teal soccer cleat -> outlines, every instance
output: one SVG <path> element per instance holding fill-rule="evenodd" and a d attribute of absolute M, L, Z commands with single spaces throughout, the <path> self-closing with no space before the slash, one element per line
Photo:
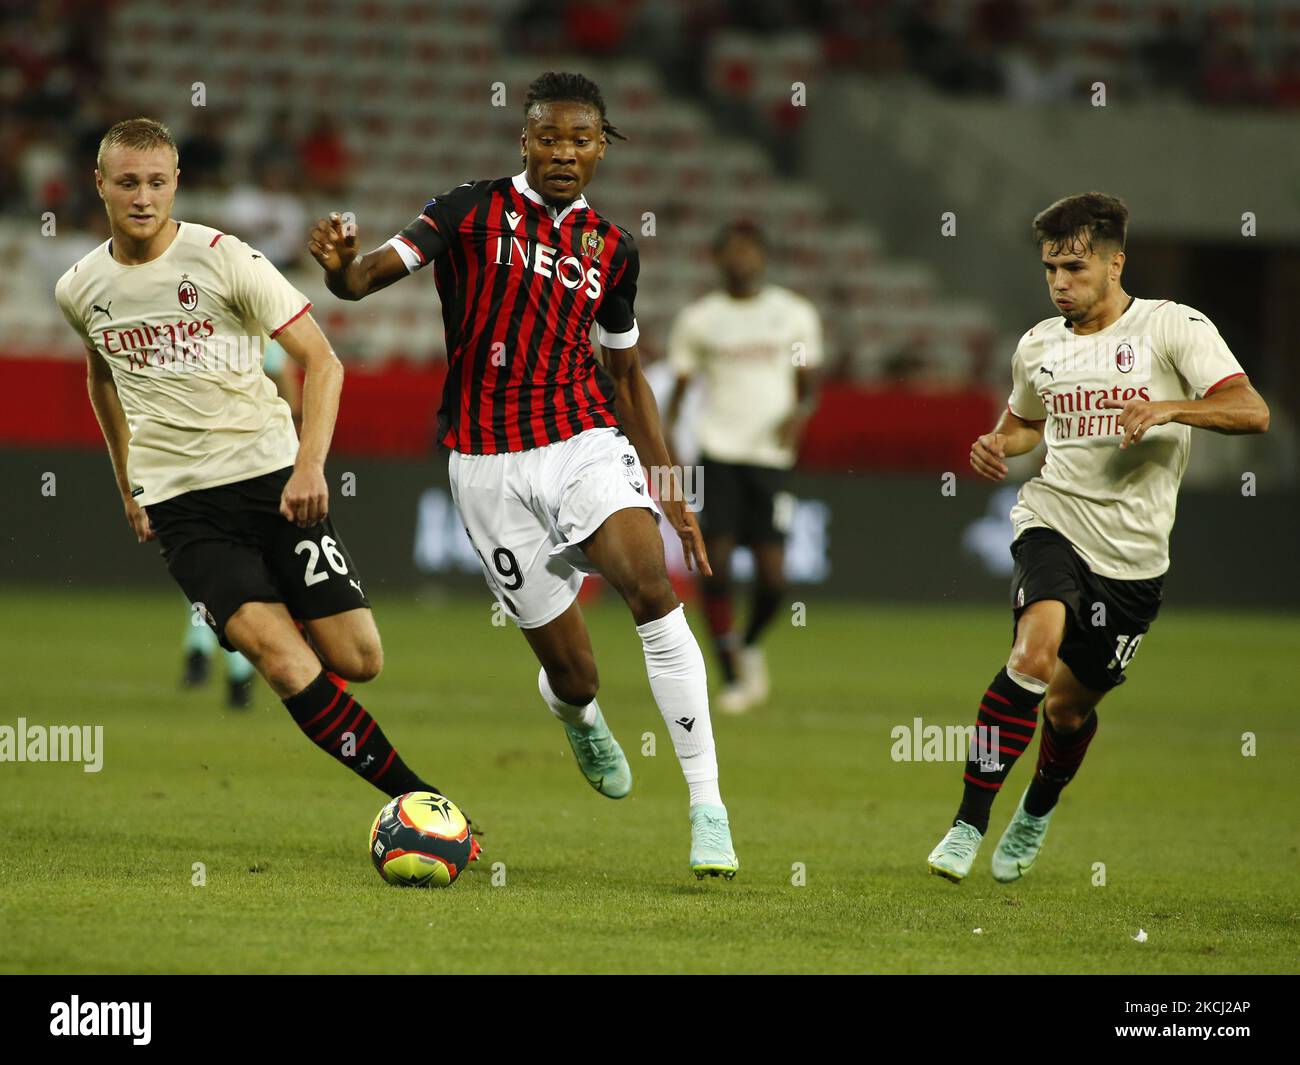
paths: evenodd
<path fill-rule="evenodd" d="M 1032 867 L 1040 851 L 1053 811 L 1041 817 L 1030 816 L 1024 809 L 1024 794 L 992 857 L 992 872 L 995 879 L 1005 884 L 1017 880 Z"/>
<path fill-rule="evenodd" d="M 723 877 L 728 880 L 733 879 L 739 869 L 739 861 L 733 848 L 726 808 L 718 804 L 700 803 L 690 806 L 690 819 L 692 830 L 692 843 L 690 855 L 690 865 L 697 878 L 702 879 L 706 875 Z"/>
<path fill-rule="evenodd" d="M 928 860 L 930 872 L 943 877 L 957 884 L 969 874 L 983 837 L 977 829 L 963 821 L 957 821 L 930 854 Z"/>
<path fill-rule="evenodd" d="M 628 762 L 622 749 L 613 736 L 598 707 L 595 724 L 589 730 L 582 730 L 565 723 L 564 727 L 581 772 L 595 790 L 609 798 L 617 799 L 629 795 L 632 785 L 632 776 Z"/>

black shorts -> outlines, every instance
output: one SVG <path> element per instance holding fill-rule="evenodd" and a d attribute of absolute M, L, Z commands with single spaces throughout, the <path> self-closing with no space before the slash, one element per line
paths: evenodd
<path fill-rule="evenodd" d="M 1015 620 L 1033 602 L 1059 599 L 1067 608 L 1066 631 L 1058 654 L 1083 685 L 1103 693 L 1121 684 L 1142 637 L 1156 618 L 1162 599 L 1163 576 L 1141 580 L 1120 580 L 1094 574 L 1065 537 L 1051 529 L 1036 527 L 1025 530 L 1011 546 L 1014 563 L 1011 592 Z"/>
<path fill-rule="evenodd" d="M 786 490 L 788 471 L 775 468 L 724 462 L 702 455 L 703 476 L 701 490 L 702 505 L 700 520 L 702 531 L 709 538 L 731 538 L 742 544 L 782 543 L 788 533 L 793 512 L 793 498 Z"/>
<path fill-rule="evenodd" d="M 285 519 L 279 512 L 281 493 L 292 472 L 291 467 L 242 481 L 189 492 L 145 507 L 170 573 L 218 636 L 222 646 L 233 651 L 223 632 L 229 619 L 245 602 L 283 602 L 296 620 L 311 620 L 371 605 L 363 592 L 357 568 L 329 518 L 305 530 Z"/>

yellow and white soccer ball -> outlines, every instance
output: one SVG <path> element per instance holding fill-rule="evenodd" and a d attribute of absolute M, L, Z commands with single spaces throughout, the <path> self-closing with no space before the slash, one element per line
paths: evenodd
<path fill-rule="evenodd" d="M 415 791 L 388 800 L 374 820 L 370 833 L 370 854 L 377 871 L 391 885 L 449 887 L 476 855 L 478 846 L 471 833 L 468 820 L 460 809 L 444 796 L 429 791 Z"/>

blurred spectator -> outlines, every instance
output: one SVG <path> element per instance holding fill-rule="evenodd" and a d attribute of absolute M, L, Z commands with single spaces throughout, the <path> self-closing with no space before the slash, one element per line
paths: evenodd
<path fill-rule="evenodd" d="M 1158 27 L 1155 33 L 1139 44 L 1138 55 L 1149 87 L 1159 93 L 1170 93 L 1187 96 L 1194 94 L 1197 88 L 1197 75 L 1202 59 L 1202 44 L 1184 23 L 1184 13 L 1181 7 L 1173 5 L 1162 8 L 1158 15 Z"/>
<path fill-rule="evenodd" d="M 348 187 L 351 161 L 343 138 L 333 118 L 327 114 L 321 114 L 299 146 L 298 153 L 304 179 L 311 189 L 328 196 L 342 195 Z"/>
<path fill-rule="evenodd" d="M 293 170 L 282 161 L 270 163 L 253 184 L 240 185 L 231 192 L 221 212 L 223 222 L 235 235 L 263 253 L 272 264 L 281 270 L 295 265 L 302 259 L 309 227 L 307 212 L 298 198 L 291 191 Z"/>
<path fill-rule="evenodd" d="M 107 218 L 102 202 L 96 197 L 92 202 L 83 201 L 60 213 L 57 219 L 57 239 L 52 239 L 33 229 L 28 234 L 26 253 L 27 268 L 38 277 L 42 291 L 51 292 L 60 276 L 81 258 L 109 239 L 110 235 Z"/>
<path fill-rule="evenodd" d="M 1076 79 L 1068 64 L 1062 59 L 1054 45 L 1043 39 L 1034 39 L 1023 46 L 1010 49 L 1003 55 L 1002 70 L 1007 98 L 1013 102 L 1029 104 L 1054 104 L 1068 100 L 1073 90 Z"/>
<path fill-rule="evenodd" d="M 0 117 L 0 210 L 15 214 L 25 213 L 28 209 L 20 164 L 24 133 L 24 127 L 16 120 Z"/>
<path fill-rule="evenodd" d="M 228 178 L 227 170 L 228 156 L 223 118 L 217 112 L 207 107 L 196 108 L 195 120 L 188 134 L 179 141 L 178 152 L 183 181 L 187 187 L 195 189 L 224 188 Z"/>
<path fill-rule="evenodd" d="M 35 4 L 11 5 L 19 10 L 16 19 L 7 11 L 1 16 L 6 22 L 4 35 L 0 40 L 0 67 L 5 73 L 0 101 L 32 120 L 59 120 L 74 111 L 79 95 L 97 83 L 103 72 L 98 50 L 103 44 L 94 29 L 95 5 L 87 3 L 63 3 L 44 0 Z"/>
<path fill-rule="evenodd" d="M 262 137 L 252 150 L 250 157 L 250 169 L 253 174 L 262 174 L 273 167 L 296 168 L 298 157 L 291 114 L 288 110 L 281 108 L 274 113 Z"/>
<path fill-rule="evenodd" d="M 1264 96 L 1261 83 L 1252 66 L 1251 57 L 1242 46 L 1234 42 L 1216 41 L 1210 47 L 1201 75 L 1202 100 L 1207 104 L 1223 106 L 1240 106 L 1260 102 Z"/>
<path fill-rule="evenodd" d="M 636 5 L 625 0 L 569 0 L 564 9 L 565 38 L 569 46 L 584 54 L 595 55 L 611 55 L 617 53 L 626 42 L 630 17 Z"/>
<path fill-rule="evenodd" d="M 1273 103 L 1281 107 L 1292 109 L 1300 109 L 1300 47 L 1293 47 L 1283 57 L 1272 85 L 1270 95 Z"/>

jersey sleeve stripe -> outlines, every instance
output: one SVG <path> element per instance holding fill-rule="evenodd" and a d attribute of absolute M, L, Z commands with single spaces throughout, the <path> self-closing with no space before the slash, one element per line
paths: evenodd
<path fill-rule="evenodd" d="M 426 257 L 414 243 L 405 237 L 399 234 L 396 239 L 400 240 L 412 250 L 418 257 L 421 264 L 426 263 Z"/>
<path fill-rule="evenodd" d="M 223 233 L 218 233 L 212 240 L 210 243 L 210 248 L 215 247 L 216 245 L 225 234 Z"/>
<path fill-rule="evenodd" d="M 1011 413 L 1016 417 L 1025 422 L 1030 423 L 1038 423 L 1045 422 L 1046 418 L 1035 419 L 1026 417 L 1018 414 L 1008 403 L 1007 407 L 1007 411 Z"/>
<path fill-rule="evenodd" d="M 409 274 L 415 272 L 424 265 L 423 259 L 419 256 L 418 251 L 411 242 L 399 234 L 389 239 L 386 243 L 395 250 L 401 259 Z"/>
<path fill-rule="evenodd" d="M 639 338 L 639 327 L 634 320 L 631 330 L 620 333 L 611 333 L 607 331 L 600 324 L 596 322 L 596 339 L 602 346 L 614 349 L 620 349 L 632 347 L 636 344 Z"/>
<path fill-rule="evenodd" d="M 269 335 L 272 340 L 276 337 L 293 323 L 309 311 L 313 306 L 310 300 L 303 308 Z"/>
<path fill-rule="evenodd" d="M 1204 396 L 1207 397 L 1226 382 L 1234 378 L 1246 376 L 1245 371 L 1231 374 L 1223 378 L 1211 386 L 1204 392 Z"/>

